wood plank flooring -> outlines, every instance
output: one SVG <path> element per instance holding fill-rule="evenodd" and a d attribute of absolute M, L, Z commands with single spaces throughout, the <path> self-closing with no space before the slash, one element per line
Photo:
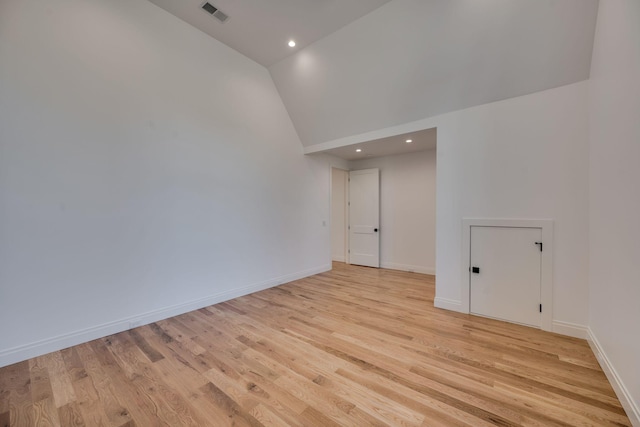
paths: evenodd
<path fill-rule="evenodd" d="M 434 276 L 335 264 L 332 271 L 2 368 L 0 372 L 0 426 L 389 426 L 630 426 L 629 420 L 585 341 L 493 320 L 434 309 Z"/>

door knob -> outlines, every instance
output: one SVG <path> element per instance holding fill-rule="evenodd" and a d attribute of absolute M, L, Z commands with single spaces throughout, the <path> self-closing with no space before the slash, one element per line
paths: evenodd
<path fill-rule="evenodd" d="M 378 232 L 378 228 L 374 228 L 374 232 Z"/>

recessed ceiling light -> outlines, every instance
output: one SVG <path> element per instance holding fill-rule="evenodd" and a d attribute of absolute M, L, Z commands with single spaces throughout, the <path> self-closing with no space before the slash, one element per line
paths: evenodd
<path fill-rule="evenodd" d="M 362 152 L 362 149 L 356 149 L 356 152 Z"/>
<path fill-rule="evenodd" d="M 291 47 L 295 47 L 296 45 L 295 41 L 293 40 L 291 40 L 288 42 L 288 46 Z"/>
<path fill-rule="evenodd" d="M 410 139 L 408 139 L 404 142 L 408 143 L 412 143 L 412 140 Z"/>

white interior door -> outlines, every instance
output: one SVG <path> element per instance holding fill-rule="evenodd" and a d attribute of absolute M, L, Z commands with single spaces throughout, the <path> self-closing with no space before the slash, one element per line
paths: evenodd
<path fill-rule="evenodd" d="M 537 327 L 541 327 L 541 280 L 542 230 L 538 228 L 471 226 L 470 280 L 470 313 Z"/>
<path fill-rule="evenodd" d="M 379 169 L 368 169 L 349 172 L 349 263 L 373 267 L 379 267 L 379 234 Z"/>

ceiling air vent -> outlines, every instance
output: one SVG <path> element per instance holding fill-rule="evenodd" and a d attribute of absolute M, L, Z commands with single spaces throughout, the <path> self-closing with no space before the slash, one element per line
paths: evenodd
<path fill-rule="evenodd" d="M 216 18 L 222 23 L 223 23 L 230 17 L 224 13 L 210 3 L 209 2 L 205 2 L 202 6 L 203 11 L 204 10 Z"/>

